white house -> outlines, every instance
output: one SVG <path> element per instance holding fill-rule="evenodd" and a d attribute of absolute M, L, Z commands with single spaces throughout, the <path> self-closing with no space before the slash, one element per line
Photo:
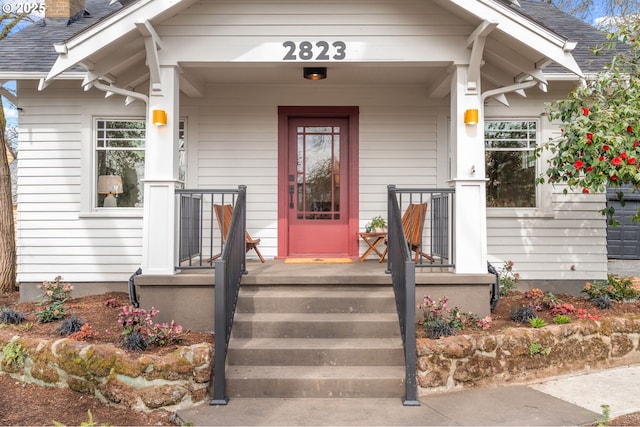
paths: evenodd
<path fill-rule="evenodd" d="M 247 185 L 247 227 L 266 259 L 306 256 L 359 257 L 366 247 L 356 236 L 373 216 L 386 213 L 387 185 L 455 190 L 451 240 L 452 274 L 487 274 L 487 260 L 511 260 L 522 279 L 559 287 L 607 277 L 606 222 L 599 212 L 605 200 L 603 195 L 563 195 L 563 188 L 532 183 L 545 167 L 545 159 L 528 159 L 534 147 L 560 132 L 544 115 L 544 103 L 565 96 L 584 74 L 603 65 L 589 62 L 588 48 L 603 40 L 598 31 L 548 5 L 532 0 L 414 0 L 298 1 L 140 0 L 109 4 L 108 0 L 47 0 L 45 21 L 0 41 L 0 80 L 17 80 L 20 140 L 18 177 L 18 280 L 24 293 L 34 284 L 58 275 L 88 291 L 109 284 L 123 285 L 140 266 L 144 275 L 173 276 L 179 273 L 179 204 L 175 189 L 232 189 Z M 332 158 L 334 221 L 300 221 L 299 212 L 289 207 L 300 194 L 288 192 L 300 180 L 298 140 L 319 129 L 329 132 L 319 138 L 334 145 L 307 155 Z M 302 75 L 310 67 L 326 73 L 326 79 L 310 80 Z M 166 125 L 152 125 L 155 110 L 166 113 Z M 477 124 L 465 124 L 465 111 L 478 110 Z"/>

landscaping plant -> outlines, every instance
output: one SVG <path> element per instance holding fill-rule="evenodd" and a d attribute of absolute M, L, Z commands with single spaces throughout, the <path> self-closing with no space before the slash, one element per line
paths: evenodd
<path fill-rule="evenodd" d="M 25 319 L 24 313 L 8 308 L 2 308 L 0 311 L 0 323 L 11 324 L 21 324 Z"/>
<path fill-rule="evenodd" d="M 607 281 L 601 281 L 587 282 L 581 292 L 587 295 L 591 300 L 599 296 L 606 296 L 615 301 L 631 300 L 639 297 L 639 293 L 633 286 L 631 279 L 627 277 L 619 278 L 610 273 L 607 277 Z"/>
<path fill-rule="evenodd" d="M 62 276 L 57 276 L 53 282 L 45 281 L 41 284 L 37 285 L 37 288 L 43 290 L 41 297 L 42 300 L 40 304 L 45 306 L 43 310 L 35 312 L 39 322 L 46 323 L 62 319 L 65 314 L 65 308 L 64 303 L 70 298 L 73 286 L 69 284 L 65 284 L 61 283 Z"/>
<path fill-rule="evenodd" d="M 144 350 L 150 345 L 165 346 L 171 344 L 180 342 L 180 337 L 183 332 L 182 326 L 176 324 L 173 320 L 169 323 L 156 324 L 152 321 L 153 317 L 157 315 L 160 311 L 153 308 L 150 311 L 132 306 L 123 306 L 118 316 L 118 322 L 124 329 L 122 334 L 123 338 L 123 343 L 125 347 L 133 350 Z"/>
<path fill-rule="evenodd" d="M 504 262 L 503 268 L 499 271 L 499 292 L 501 296 L 506 296 L 508 292 L 515 289 L 519 278 L 519 274 L 513 272 L 513 261 L 509 260 Z"/>
<path fill-rule="evenodd" d="M 56 331 L 59 335 L 66 336 L 78 332 L 84 324 L 85 322 L 77 317 L 73 315 L 72 317 L 64 319 L 56 329 Z"/>
<path fill-rule="evenodd" d="M 491 317 L 481 319 L 475 314 L 471 312 L 463 312 L 457 307 L 451 308 L 447 307 L 448 297 L 445 296 L 437 302 L 427 295 L 423 299 L 423 304 L 418 305 L 418 309 L 422 309 L 424 319 L 422 323 L 425 333 L 428 338 L 438 338 L 444 336 L 455 335 L 456 332 L 465 328 L 480 329 L 486 329 L 490 327 L 491 323 Z"/>

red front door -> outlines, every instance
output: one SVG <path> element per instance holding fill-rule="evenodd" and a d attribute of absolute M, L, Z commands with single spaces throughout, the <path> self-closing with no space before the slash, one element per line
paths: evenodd
<path fill-rule="evenodd" d="M 286 240 L 278 252 L 283 256 L 315 256 L 334 257 L 357 256 L 357 196 L 353 194 L 354 149 L 353 132 L 350 116 L 321 114 L 317 113 L 286 116 L 286 126 L 281 127 L 280 151 L 282 158 L 280 176 L 280 239 Z"/>

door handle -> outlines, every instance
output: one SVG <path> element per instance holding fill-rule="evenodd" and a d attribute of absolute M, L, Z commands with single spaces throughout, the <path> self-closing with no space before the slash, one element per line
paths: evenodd
<path fill-rule="evenodd" d="M 295 189 L 294 185 L 289 185 L 289 191 L 290 201 L 289 205 L 290 209 L 293 209 L 294 207 L 294 195 Z"/>

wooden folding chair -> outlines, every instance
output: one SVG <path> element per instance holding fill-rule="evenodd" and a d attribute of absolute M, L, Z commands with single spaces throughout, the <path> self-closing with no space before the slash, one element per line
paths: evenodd
<path fill-rule="evenodd" d="M 231 223 L 233 212 L 233 207 L 230 203 L 223 206 L 218 204 L 214 204 L 214 210 L 222 236 L 223 243 L 226 242 L 227 236 Z M 260 239 L 253 239 L 248 232 L 245 233 L 246 241 L 246 251 L 253 250 L 255 251 L 262 263 L 266 262 L 265 261 L 257 246 L 260 242 Z M 210 259 L 215 260 L 221 256 L 221 254 L 217 254 Z"/>
<path fill-rule="evenodd" d="M 427 209 L 427 202 L 420 204 L 410 204 L 403 214 L 402 221 L 403 231 L 408 244 L 409 250 L 415 252 L 414 262 L 418 263 L 420 255 L 428 259 L 433 261 L 432 257 L 422 251 L 422 238 Z M 386 247 L 380 262 L 383 262 L 386 256 L 389 247 Z"/>

